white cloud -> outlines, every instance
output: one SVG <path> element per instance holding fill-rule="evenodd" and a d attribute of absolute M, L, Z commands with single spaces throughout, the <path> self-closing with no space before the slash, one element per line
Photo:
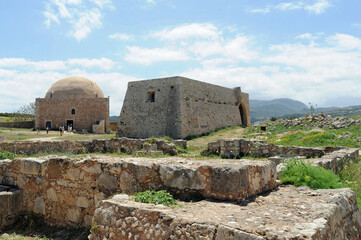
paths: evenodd
<path fill-rule="evenodd" d="M 143 48 L 136 46 L 127 46 L 128 52 L 125 57 L 125 60 L 131 63 L 148 65 L 156 62 L 173 61 L 184 61 L 188 59 L 190 59 L 189 58 L 185 52 L 180 50 L 176 50 L 164 48 L 155 48 L 151 49 L 147 48 Z"/>
<path fill-rule="evenodd" d="M 265 8 L 252 9 L 248 11 L 250 12 L 253 13 L 261 13 L 265 14 L 270 12 L 271 11 L 271 7 L 269 6 Z"/>
<path fill-rule="evenodd" d="M 283 2 L 285 3 L 281 3 L 274 7 L 277 9 L 284 10 L 284 11 L 288 10 L 292 10 L 301 9 L 303 7 L 304 3 L 302 2 L 295 2 L 297 3 L 291 2 Z"/>
<path fill-rule="evenodd" d="M 331 1 L 333 0 L 302 0 L 304 1 L 283 2 L 276 5 L 269 5 L 265 8 L 260 8 L 248 10 L 248 12 L 255 13 L 268 13 L 272 11 L 270 10 L 280 10 L 284 11 L 299 10 L 304 10 L 310 13 L 315 14 L 320 14 L 326 11 L 326 9 L 330 8 L 332 6 Z"/>
<path fill-rule="evenodd" d="M 332 43 L 343 49 L 348 50 L 357 49 L 361 51 L 361 39 L 355 37 L 350 35 L 337 33 L 333 36 L 329 37 L 328 40 Z"/>
<path fill-rule="evenodd" d="M 81 66 L 85 68 L 91 68 L 95 67 L 106 70 L 109 70 L 113 68 L 119 64 L 107 58 L 95 59 L 91 59 L 83 58 L 81 59 L 68 59 L 68 64 L 73 66 L 76 65 Z"/>
<path fill-rule="evenodd" d="M 318 0 L 313 4 L 305 5 L 304 9 L 310 12 L 315 14 L 319 14 L 323 13 L 326 9 L 331 7 L 332 6 L 330 2 L 330 0 Z"/>
<path fill-rule="evenodd" d="M 70 30 L 68 32 L 69 35 L 80 41 L 85 38 L 95 29 L 101 27 L 102 23 L 103 12 L 107 9 L 114 9 L 114 7 L 111 0 L 50 0 L 45 3 L 45 10 L 43 14 L 45 18 L 44 24 L 50 28 L 53 22 L 60 24 L 65 24 L 70 26 Z"/>
<path fill-rule="evenodd" d="M 167 40 L 175 41 L 173 40 L 179 40 L 191 38 L 217 38 L 221 33 L 217 28 L 217 27 L 212 24 L 206 23 L 194 23 L 192 24 L 184 25 L 173 28 L 172 29 L 166 28 L 160 31 L 152 33 L 150 36 L 164 41 Z"/>
<path fill-rule="evenodd" d="M 133 36 L 132 36 L 128 34 L 119 33 L 115 33 L 108 36 L 111 39 L 115 39 L 123 41 L 128 41 L 133 40 Z"/>

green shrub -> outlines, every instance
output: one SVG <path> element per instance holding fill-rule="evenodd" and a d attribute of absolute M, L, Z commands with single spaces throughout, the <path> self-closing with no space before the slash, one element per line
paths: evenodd
<path fill-rule="evenodd" d="M 150 190 L 152 191 L 149 190 L 135 194 L 135 201 L 140 202 L 147 203 L 162 204 L 168 206 L 172 205 L 176 205 L 176 201 L 171 194 L 170 194 L 164 190 L 158 191 Z"/>
<path fill-rule="evenodd" d="M 15 158 L 15 154 L 11 153 L 12 152 L 8 152 L 4 151 L 6 152 L 0 152 L 0 160 L 7 159 L 13 159 Z"/>
<path fill-rule="evenodd" d="M 297 186 L 307 186 L 313 189 L 333 189 L 342 187 L 339 176 L 335 174 L 330 170 L 325 170 L 324 168 L 317 166 L 312 166 L 311 163 L 304 163 L 302 160 L 293 159 L 286 162 L 286 166 L 284 170 L 281 174 L 281 184 L 291 184 Z"/>

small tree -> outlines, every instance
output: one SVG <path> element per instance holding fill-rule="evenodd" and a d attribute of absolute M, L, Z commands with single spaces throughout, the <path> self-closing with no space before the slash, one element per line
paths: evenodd
<path fill-rule="evenodd" d="M 18 122 L 23 121 L 31 121 L 35 119 L 36 107 L 35 102 L 31 102 L 31 103 L 21 106 L 16 112 L 14 112 L 12 119 L 12 121 Z"/>

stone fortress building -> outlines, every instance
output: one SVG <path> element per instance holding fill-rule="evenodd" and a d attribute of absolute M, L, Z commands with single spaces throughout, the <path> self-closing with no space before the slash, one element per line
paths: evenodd
<path fill-rule="evenodd" d="M 103 92 L 95 82 L 85 78 L 73 76 L 56 81 L 47 92 L 44 98 L 36 98 L 36 115 L 35 128 L 44 129 L 47 127 L 50 129 L 56 129 L 60 126 L 69 126 L 71 125 L 74 130 L 84 132 L 84 131 L 98 133 L 109 132 L 109 98 L 104 98 Z"/>
<path fill-rule="evenodd" d="M 155 136 L 158 137 L 165 136 L 169 136 L 176 139 L 194 135 L 198 135 L 213 131 L 217 129 L 229 126 L 241 125 L 250 126 L 249 101 L 249 95 L 242 92 L 240 87 L 231 89 L 190 79 L 184 77 L 176 76 L 165 78 L 129 82 L 128 87 L 122 109 L 120 115 L 117 130 L 117 137 L 144 138 Z"/>

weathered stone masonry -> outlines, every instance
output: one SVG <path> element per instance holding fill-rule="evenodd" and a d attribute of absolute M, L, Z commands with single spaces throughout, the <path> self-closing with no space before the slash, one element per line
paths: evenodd
<path fill-rule="evenodd" d="M 221 139 L 216 142 L 208 143 L 208 148 L 201 154 L 208 156 L 212 154 L 222 156 L 222 158 L 241 158 L 242 156 L 263 157 L 268 158 L 271 160 L 276 160 L 271 157 L 277 156 L 278 159 L 300 156 L 306 157 L 314 165 L 318 165 L 331 170 L 336 173 L 339 173 L 347 163 L 358 160 L 359 156 L 359 149 L 355 148 L 335 147 L 304 147 L 288 146 L 276 145 L 259 140 L 239 139 Z M 274 162 L 279 165 L 280 160 Z"/>
<path fill-rule="evenodd" d="M 182 77 L 173 77 L 140 81 L 133 82 L 129 82 L 127 91 L 122 109 L 120 114 L 117 132 L 117 137 L 145 138 L 153 136 L 169 136 L 173 138 L 184 138 L 191 135 L 198 135 L 216 130 L 220 128 L 242 124 L 248 126 L 250 125 L 249 106 L 249 97 L 247 93 L 243 93 L 240 88 L 230 89 Z"/>
<path fill-rule="evenodd" d="M 276 180 L 276 171 L 275 166 L 272 162 L 252 161 L 247 160 L 241 161 L 228 160 L 222 163 L 219 159 L 211 161 L 191 161 L 178 158 L 170 159 L 156 159 L 136 158 L 116 159 L 103 157 L 95 158 L 72 159 L 50 156 L 46 158 L 36 158 L 9 160 L 0 161 L 0 184 L 13 185 L 18 186 L 23 192 L 23 203 L 24 211 L 43 215 L 48 223 L 59 225 L 69 225 L 90 226 L 96 204 L 100 201 L 116 193 L 126 193 L 131 194 L 149 189 L 165 189 L 177 196 L 183 198 L 189 198 L 193 196 L 223 200 L 240 201 L 250 196 L 274 189 L 277 185 Z"/>

